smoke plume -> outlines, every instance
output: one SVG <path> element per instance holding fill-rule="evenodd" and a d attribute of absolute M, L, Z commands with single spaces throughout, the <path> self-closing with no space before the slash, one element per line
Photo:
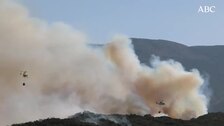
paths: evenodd
<path fill-rule="evenodd" d="M 188 119 L 202 115 L 207 113 L 207 100 L 200 90 L 203 83 L 203 79 L 197 70 L 185 71 L 181 64 L 172 60 L 166 61 L 161 61 L 156 57 L 151 60 L 151 67 L 141 64 L 132 47 L 131 42 L 126 36 L 115 36 L 112 41 L 100 48 L 92 47 L 88 45 L 85 35 L 80 32 L 61 22 L 50 24 L 40 19 L 30 17 L 26 8 L 19 4 L 9 0 L 0 0 L 0 98 L 0 125 L 3 125 L 28 121 L 50 117 L 58 117 L 63 118 L 72 115 L 77 112 L 85 110 L 101 113 L 114 113 L 127 114 L 132 113 L 141 114 L 145 114 L 149 113 L 153 115 L 164 114 L 174 118 Z M 27 71 L 28 77 L 24 77 L 20 75 L 20 71 Z"/>

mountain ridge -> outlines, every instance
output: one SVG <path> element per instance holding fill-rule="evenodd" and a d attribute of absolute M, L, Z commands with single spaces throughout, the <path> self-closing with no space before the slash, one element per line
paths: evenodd
<path fill-rule="evenodd" d="M 14 124 L 11 126 L 73 126 L 71 125 L 80 126 L 144 126 L 148 125 L 153 126 L 168 126 L 166 125 L 173 126 L 220 126 L 224 124 L 224 113 L 211 113 L 189 120 L 173 119 L 169 117 L 164 116 L 160 117 L 153 117 L 150 115 L 144 115 L 144 116 L 133 114 L 128 115 L 112 114 L 107 115 L 103 114 L 96 114 L 91 112 L 85 111 L 87 112 L 79 113 L 75 114 L 75 115 L 65 119 L 54 118 L 50 118 L 43 120 L 41 120 L 19 124 Z"/>

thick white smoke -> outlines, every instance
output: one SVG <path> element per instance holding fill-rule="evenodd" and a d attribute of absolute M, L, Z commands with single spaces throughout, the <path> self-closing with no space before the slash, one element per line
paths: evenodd
<path fill-rule="evenodd" d="M 108 44 L 101 48 L 92 48 L 86 42 L 85 36 L 81 33 L 62 23 L 49 24 L 39 19 L 30 17 L 28 11 L 20 4 L 7 0 L 0 0 L 0 125 L 16 123 L 50 117 L 66 117 L 80 111 L 87 110 L 102 113 L 131 113 L 144 114 L 149 113 L 156 116 L 160 112 L 174 118 L 190 119 L 207 113 L 207 103 L 205 95 L 201 94 L 200 88 L 203 84 L 203 80 L 197 70 L 193 70 L 189 72 L 185 71 L 181 64 L 172 60 L 168 61 L 161 61 L 157 58 L 153 58 L 151 68 L 140 63 L 131 46 L 130 40 L 122 36 L 117 36 Z M 26 70 L 28 73 L 28 78 L 21 77 L 20 72 Z M 21 84 L 25 82 L 25 87 Z"/>

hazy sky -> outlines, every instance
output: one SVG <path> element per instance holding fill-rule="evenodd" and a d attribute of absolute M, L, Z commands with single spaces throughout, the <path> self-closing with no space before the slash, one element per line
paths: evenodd
<path fill-rule="evenodd" d="M 49 22 L 61 21 L 66 23 L 78 30 L 85 33 L 89 38 L 90 42 L 97 43 L 102 43 L 110 39 L 114 34 L 124 34 L 130 37 L 171 40 L 188 45 L 224 45 L 224 0 L 18 0 L 25 4 L 30 11 L 30 15 L 41 18 Z M 215 6 L 215 13 L 198 13 L 199 5 Z"/>

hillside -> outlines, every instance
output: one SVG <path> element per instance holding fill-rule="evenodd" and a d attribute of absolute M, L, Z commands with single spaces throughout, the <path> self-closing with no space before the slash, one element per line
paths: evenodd
<path fill-rule="evenodd" d="M 160 57 L 163 60 L 169 59 L 173 59 L 182 63 L 184 67 L 188 70 L 193 69 L 191 68 L 196 68 L 201 72 L 204 77 L 208 79 L 209 85 L 208 84 L 209 89 L 205 89 L 207 93 L 207 95 L 211 96 L 211 99 L 209 107 L 209 111 L 212 112 L 224 111 L 224 93 L 223 88 L 224 90 L 224 83 L 223 85 L 224 79 L 224 71 L 223 67 L 224 61 L 223 55 L 224 57 L 224 46 L 188 46 L 180 44 L 175 42 L 163 40 L 140 39 L 136 38 L 132 38 L 132 42 L 134 46 L 135 52 L 138 56 L 140 61 L 145 64 L 150 65 L 149 60 L 152 54 Z"/>
<path fill-rule="evenodd" d="M 222 126 L 224 123 L 224 114 L 222 113 L 211 113 L 200 117 L 196 119 L 186 120 L 173 119 L 168 117 L 153 117 L 150 115 L 141 116 L 139 115 L 117 115 L 119 114 L 110 115 L 96 114 L 89 112 L 85 112 L 83 113 L 79 113 L 69 118 L 65 119 L 52 118 L 50 119 L 42 120 L 20 124 L 15 124 L 11 126 L 168 126 L 166 125 L 173 126 Z"/>

